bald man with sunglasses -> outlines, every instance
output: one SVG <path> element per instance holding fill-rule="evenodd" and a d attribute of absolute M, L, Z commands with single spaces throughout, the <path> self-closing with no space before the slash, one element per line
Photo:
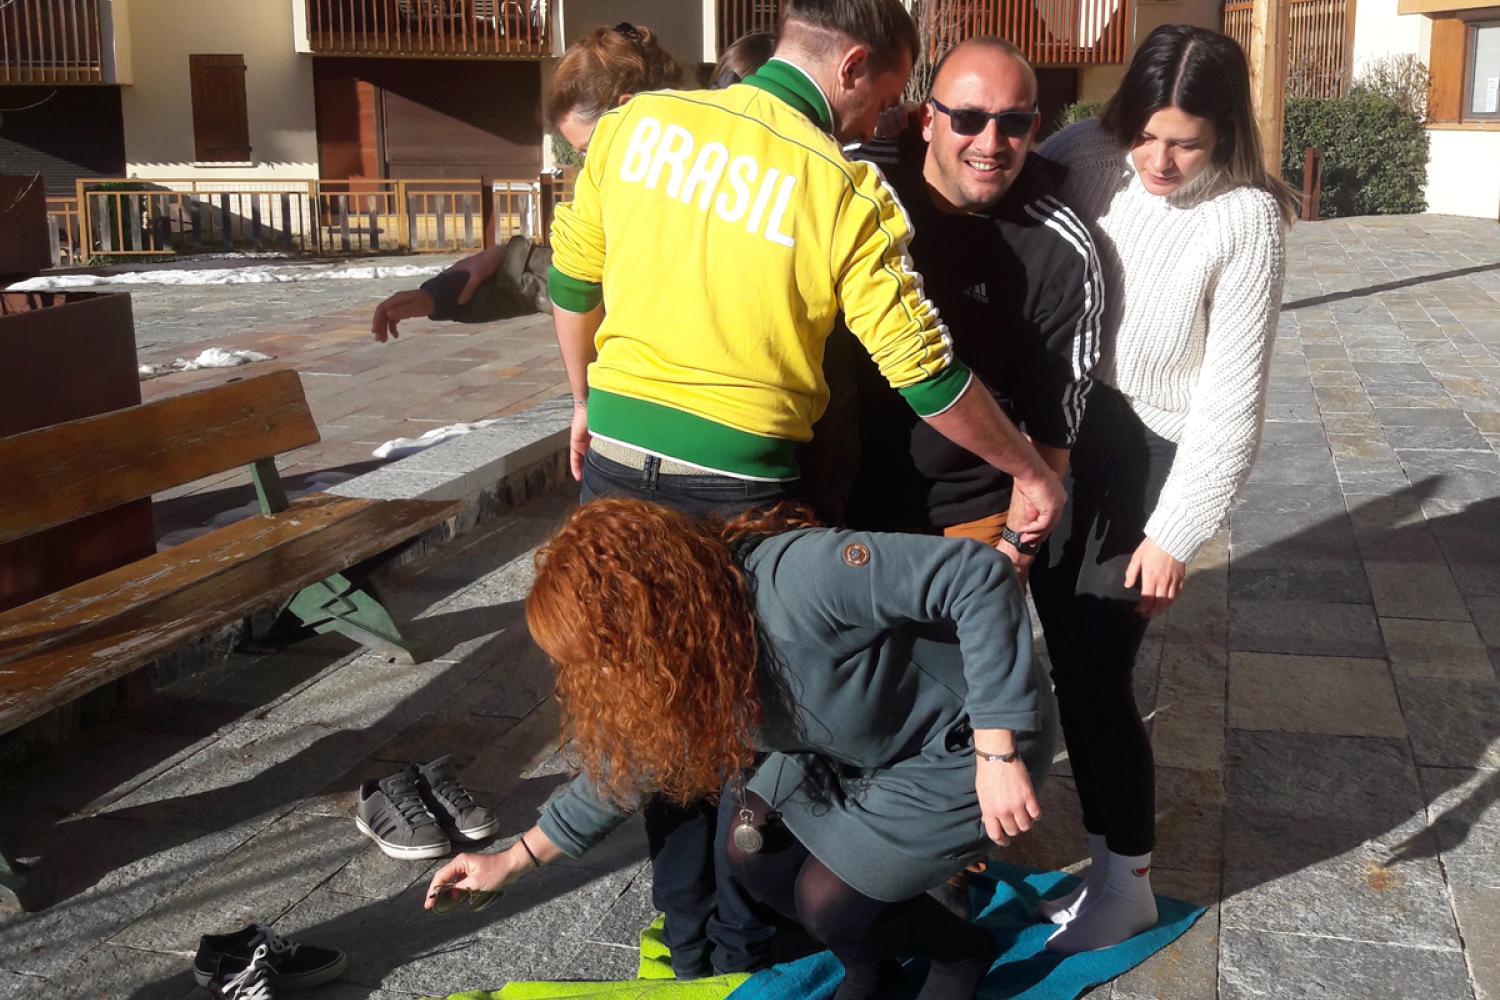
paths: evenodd
<path fill-rule="evenodd" d="M 975 38 L 954 47 L 938 65 L 930 98 L 901 139 L 849 147 L 848 156 L 877 163 L 909 213 L 915 234 L 908 250 L 924 278 L 925 292 L 944 317 L 956 349 L 1012 419 L 1024 427 L 1046 462 L 1059 474 L 1066 467 L 1099 351 L 1104 289 L 1092 241 L 1085 226 L 1055 197 L 1063 169 L 1031 151 L 1039 126 L 1034 73 L 1015 48 L 999 38 Z M 974 538 L 999 547 L 1024 571 L 1036 549 L 1006 529 L 1014 497 L 1010 477 L 901 412 L 901 401 L 866 360 L 844 350 L 840 362 L 854 369 L 860 442 L 858 471 L 845 509 L 850 526 L 887 530 L 922 530 Z"/>

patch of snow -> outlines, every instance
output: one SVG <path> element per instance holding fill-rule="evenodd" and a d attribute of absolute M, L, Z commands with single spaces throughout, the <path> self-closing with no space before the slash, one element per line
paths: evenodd
<path fill-rule="evenodd" d="M 498 422 L 497 418 L 470 423 L 460 423 L 438 427 L 428 431 L 416 438 L 399 438 L 388 441 L 377 447 L 372 454 L 377 459 L 399 459 L 414 454 Z"/>
<path fill-rule="evenodd" d="M 179 358 L 168 364 L 141 364 L 138 369 L 140 377 L 152 377 L 176 371 L 189 371 L 207 368 L 227 368 L 249 363 L 271 360 L 271 356 L 250 350 L 227 351 L 216 347 L 210 347 L 191 360 Z"/>
<path fill-rule="evenodd" d="M 304 266 L 217 268 L 142 271 L 105 275 L 63 275 L 41 276 L 14 283 L 5 290 L 16 292 L 55 291 L 117 285 L 206 286 L 334 280 L 361 280 L 426 277 L 439 273 L 443 268 L 437 265 L 369 265 L 336 267 Z"/>

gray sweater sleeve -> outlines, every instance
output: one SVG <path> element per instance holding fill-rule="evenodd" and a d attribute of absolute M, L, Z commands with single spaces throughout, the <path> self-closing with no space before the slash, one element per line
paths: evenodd
<path fill-rule="evenodd" d="M 563 792 L 544 805 L 538 824 L 548 839 L 570 858 L 580 857 L 626 821 L 635 810 L 623 808 L 600 793 L 591 779 L 585 774 L 578 774 Z"/>
<path fill-rule="evenodd" d="M 973 540 L 899 534 L 814 530 L 772 540 L 763 547 L 770 564 L 757 571 L 757 604 L 774 598 L 788 615 L 835 634 L 850 628 L 888 628 L 905 623 L 953 623 L 956 627 L 967 688 L 965 702 L 972 726 L 1030 732 L 1041 728 L 1040 695 L 1031 670 L 1031 629 L 1022 594 L 1010 562 L 996 550 Z"/>

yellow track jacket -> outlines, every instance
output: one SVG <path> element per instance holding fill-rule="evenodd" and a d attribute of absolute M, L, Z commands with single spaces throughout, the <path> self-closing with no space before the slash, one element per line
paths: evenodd
<path fill-rule="evenodd" d="M 553 264 L 548 287 L 557 308 L 586 313 L 603 301 L 607 311 L 596 338 L 597 358 L 589 370 L 589 426 L 593 434 L 715 472 L 752 479 L 796 478 L 795 443 L 807 441 L 829 395 L 822 373 L 824 344 L 840 311 L 886 377 L 923 417 L 943 411 L 966 389 L 971 374 L 953 355 L 950 340 L 905 251 L 912 232 L 905 211 L 874 165 L 847 161 L 829 132 L 832 114 L 819 88 L 795 65 L 775 59 L 744 83 L 719 91 L 642 93 L 599 120 L 571 204 L 559 205 L 552 229 Z"/>

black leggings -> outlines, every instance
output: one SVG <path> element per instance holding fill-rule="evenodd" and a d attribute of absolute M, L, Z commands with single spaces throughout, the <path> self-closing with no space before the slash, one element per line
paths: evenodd
<path fill-rule="evenodd" d="M 1140 599 L 1139 588 L 1127 590 L 1123 584 L 1125 572 L 1158 499 L 1175 454 L 1176 446 L 1146 428 L 1115 389 L 1098 383 L 1089 394 L 1087 413 L 1070 459 L 1067 505 L 1060 523 L 1032 567 L 1031 588 L 1050 656 L 1061 724 L 1087 831 L 1105 837 L 1110 851 L 1131 856 L 1150 852 L 1154 845 L 1154 764 L 1149 737 L 1134 699 L 1132 670 L 1149 622 L 1134 610 Z"/>
<path fill-rule="evenodd" d="M 782 823 L 765 823 L 769 808 L 762 798 L 749 792 L 746 801 L 765 837 L 764 850 L 753 854 L 742 852 L 730 841 L 728 854 L 735 878 L 750 895 L 797 924 L 834 954 L 844 967 L 845 976 L 834 1000 L 873 1000 L 890 996 L 900 976 L 899 957 L 930 958 L 932 966 L 917 1000 L 970 1000 L 999 952 L 992 934 L 959 918 L 926 894 L 896 904 L 878 900 L 856 891 L 823 865 Z"/>

